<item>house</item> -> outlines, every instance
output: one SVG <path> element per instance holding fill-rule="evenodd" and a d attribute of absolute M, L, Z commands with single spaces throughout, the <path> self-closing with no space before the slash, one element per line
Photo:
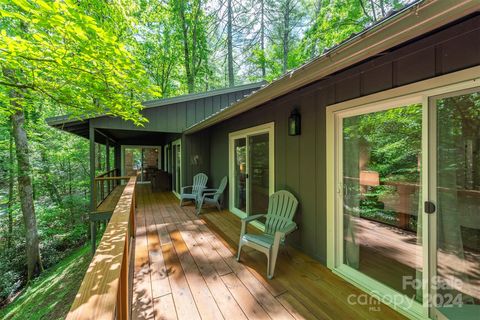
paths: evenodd
<path fill-rule="evenodd" d="M 265 211 L 270 193 L 280 189 L 290 190 L 299 200 L 300 208 L 296 218 L 300 229 L 289 238 L 289 244 L 326 266 L 335 274 L 409 318 L 456 319 L 473 319 L 480 310 L 480 173 L 480 3 L 476 1 L 453 1 L 434 0 L 417 2 L 374 25 L 268 85 L 255 84 L 197 96 L 187 96 L 149 103 L 143 113 L 151 122 L 142 129 L 117 119 L 102 117 L 73 122 L 65 118 L 51 120 L 51 125 L 101 143 L 115 145 L 116 168 L 126 171 L 120 164 L 127 145 L 155 146 L 159 155 L 160 166 L 173 174 L 172 190 L 178 193 L 180 186 L 187 185 L 196 173 L 203 172 L 209 176 L 209 185 L 216 186 L 225 175 L 230 179 L 224 201 L 229 212 L 240 217 Z M 220 94 L 230 103 L 218 104 Z"/>

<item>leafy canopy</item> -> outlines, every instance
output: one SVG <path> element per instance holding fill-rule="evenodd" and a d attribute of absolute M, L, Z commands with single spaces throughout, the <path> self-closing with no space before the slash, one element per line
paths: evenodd
<path fill-rule="evenodd" d="M 139 114 L 142 99 L 157 95 L 156 88 L 149 85 L 144 70 L 136 58 L 112 32 L 104 29 L 91 17 L 83 13 L 72 0 L 33 0 L 10 0 L 0 6 L 0 62 L 2 69 L 0 75 L 0 101 L 7 101 L 11 98 L 15 99 L 14 107 L 21 108 L 31 108 L 46 99 L 62 109 L 60 113 L 69 113 L 73 117 L 90 116 L 100 113 L 118 116 L 138 124 L 147 120 Z M 0 104 L 0 115 L 10 115 L 15 109 L 5 104 Z M 12 90 L 18 93 L 12 98 Z"/>

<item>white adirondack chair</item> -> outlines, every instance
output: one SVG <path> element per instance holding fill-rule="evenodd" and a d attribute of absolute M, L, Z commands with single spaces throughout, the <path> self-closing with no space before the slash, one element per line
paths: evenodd
<path fill-rule="evenodd" d="M 206 186 L 208 179 L 207 175 L 203 173 L 199 173 L 193 177 L 193 185 L 191 186 L 185 186 L 181 188 L 180 201 L 180 206 L 182 206 L 184 200 L 191 200 L 197 203 L 200 196 L 201 196 L 202 192 L 206 187 Z M 186 191 L 190 190 L 190 192 L 189 193 Z"/>
<path fill-rule="evenodd" d="M 203 205 L 206 204 L 215 205 L 218 210 L 221 211 L 221 204 L 223 193 L 226 187 L 228 181 L 226 175 L 221 181 L 220 185 L 219 185 L 218 189 L 204 189 L 202 194 L 199 198 L 199 200 L 197 204 L 197 215 L 199 215 L 201 211 Z"/>
<path fill-rule="evenodd" d="M 273 278 L 278 252 L 280 243 L 284 244 L 285 236 L 297 229 L 297 225 L 293 220 L 295 214 L 298 206 L 298 200 L 288 191 L 281 190 L 276 192 L 270 196 L 267 214 L 259 214 L 247 217 L 241 220 L 242 224 L 237 259 L 237 261 L 240 261 L 241 250 L 244 245 L 251 247 L 266 254 L 267 258 L 267 276 L 270 280 Z M 247 226 L 249 222 L 266 217 L 265 228 L 264 234 L 253 234 L 247 233 Z"/>

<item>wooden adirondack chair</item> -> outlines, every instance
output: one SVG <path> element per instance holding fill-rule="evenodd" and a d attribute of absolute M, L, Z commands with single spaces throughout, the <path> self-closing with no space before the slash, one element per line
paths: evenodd
<path fill-rule="evenodd" d="M 286 236 L 298 228 L 293 219 L 298 206 L 298 200 L 288 191 L 281 190 L 276 192 L 270 196 L 267 214 L 259 214 L 247 217 L 241 220 L 242 224 L 237 259 L 239 262 L 242 248 L 245 245 L 253 248 L 266 254 L 267 258 L 267 275 L 269 279 L 273 278 L 278 252 L 280 243 L 283 244 Z M 247 226 L 249 222 L 266 217 L 265 228 L 264 234 L 253 234 L 247 233 Z"/>
<path fill-rule="evenodd" d="M 199 200 L 197 204 L 197 215 L 199 215 L 201 211 L 203 204 L 206 204 L 215 205 L 220 212 L 221 210 L 221 202 L 224 190 L 225 190 L 227 183 L 228 180 L 226 176 L 221 180 L 221 182 L 218 188 L 219 189 L 204 189 L 202 194 L 199 198 Z"/>
<path fill-rule="evenodd" d="M 208 181 L 208 177 L 207 175 L 203 173 L 198 173 L 200 174 L 195 175 L 193 179 L 193 185 L 191 186 L 186 186 L 181 188 L 180 201 L 180 206 L 182 206 L 184 200 L 191 200 L 197 203 L 199 198 L 206 187 L 207 181 Z M 190 193 L 186 192 L 190 189 Z"/>

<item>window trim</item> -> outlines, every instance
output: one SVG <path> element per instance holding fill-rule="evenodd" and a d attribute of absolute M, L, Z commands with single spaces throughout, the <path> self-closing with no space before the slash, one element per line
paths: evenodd
<path fill-rule="evenodd" d="M 428 140 L 429 99 L 439 95 L 456 92 L 480 86 L 480 65 L 460 71 L 418 82 L 332 105 L 326 107 L 325 125 L 326 129 L 326 182 L 327 204 L 327 267 L 340 276 L 366 292 L 378 296 L 378 289 L 382 287 L 379 282 L 351 270 L 346 270 L 339 258 L 341 235 L 338 203 L 337 199 L 341 192 L 340 185 L 337 181 L 340 157 L 338 145 L 340 137 L 339 132 L 341 125 L 340 121 L 345 117 L 393 108 L 412 103 L 421 103 L 423 108 L 422 129 L 422 149 L 424 153 L 422 160 L 422 167 L 429 168 Z M 423 297 L 424 301 L 423 306 L 419 303 L 411 308 L 383 301 L 397 311 L 409 317 L 416 318 L 426 317 L 429 313 L 428 303 L 425 303 L 428 298 L 428 286 L 425 287 Z M 423 249 L 424 271 L 429 273 L 430 265 L 428 258 L 428 250 L 431 243 L 424 237 Z M 428 170 L 423 170 L 422 177 L 422 195 L 428 195 Z M 388 294 L 397 293 L 393 289 L 383 285 L 382 292 Z M 425 222 L 422 231 L 428 235 L 430 221 Z M 430 274 L 426 274 L 427 280 Z"/>

